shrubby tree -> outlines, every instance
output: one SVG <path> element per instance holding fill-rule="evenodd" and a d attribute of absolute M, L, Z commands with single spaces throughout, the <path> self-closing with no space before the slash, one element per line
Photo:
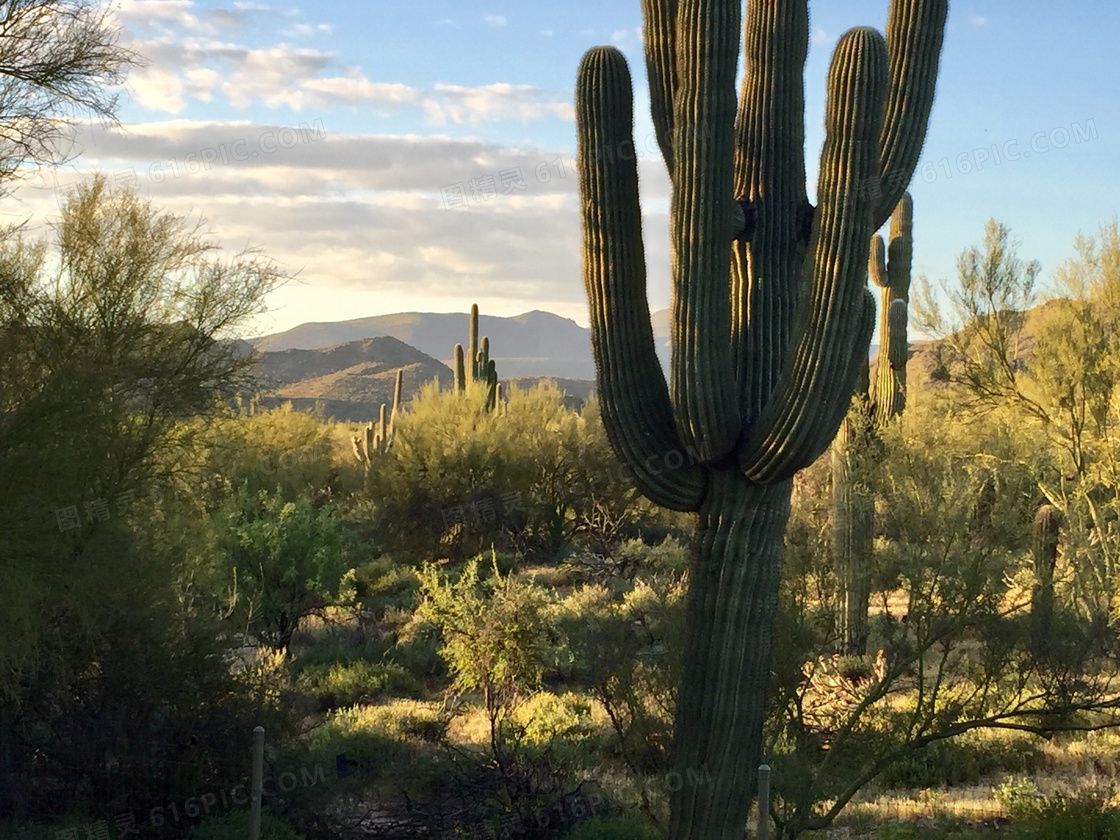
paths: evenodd
<path fill-rule="evenodd" d="M 954 393 L 940 392 L 912 403 L 899 422 L 883 430 L 887 452 L 883 464 L 879 518 L 882 523 L 873 567 L 869 657 L 833 656 L 837 605 L 823 537 L 812 530 L 812 511 L 825 505 L 823 486 L 797 496 L 789 547 L 789 583 L 783 590 L 778 622 L 784 641 L 776 651 L 767 739 L 777 801 L 774 815 L 783 838 L 826 827 L 866 783 L 914 759 L 930 746 L 978 729 L 1002 729 L 1044 736 L 1059 730 L 1119 725 L 1117 683 L 1099 649 L 1076 643 L 1076 635 L 1061 643 L 1061 662 L 1036 658 L 1029 630 L 1029 522 L 1041 498 L 1036 479 L 1047 469 L 1046 456 L 1007 411 L 969 419 L 958 415 Z M 980 500 L 992 504 L 981 532 L 975 511 Z M 994 495 L 985 490 L 993 475 L 999 476 Z"/>
<path fill-rule="evenodd" d="M 68 161 L 77 150 L 69 141 L 76 114 L 85 112 L 109 121 L 115 120 L 118 96 L 110 91 L 124 82 L 128 68 L 145 63 L 138 54 L 120 45 L 114 5 L 85 0 L 1 0 L 0 11 L 0 193 L 15 179 L 29 174 L 35 167 L 56 166 Z"/>
<path fill-rule="evenodd" d="M 146 755 L 194 715 L 219 713 L 229 695 L 199 696 L 229 677 L 213 644 L 204 653 L 206 634 L 176 595 L 176 560 L 157 536 L 149 490 L 182 472 L 191 432 L 184 420 L 220 415 L 246 378 L 251 361 L 229 338 L 262 308 L 264 296 L 281 278 L 270 262 L 252 251 L 226 258 L 185 218 L 159 211 L 132 192 L 111 192 L 99 176 L 70 192 L 50 237 L 37 241 L 12 235 L 0 243 L 0 610 L 6 620 L 0 641 L 0 813 L 31 806 L 25 773 L 33 752 L 54 769 L 65 751 L 72 774 L 44 809 L 65 808 L 84 773 L 109 766 L 130 767 L 156 786 L 163 765 Z M 214 757 L 236 744 L 216 725 L 197 737 L 215 740 Z M 88 732 L 90 751 L 67 751 L 67 733 Z M 29 727 L 47 726 L 43 739 L 31 743 L 23 737 Z M 128 684 L 130 667 L 144 676 Z M 174 718 L 169 703 L 187 716 Z"/>
<path fill-rule="evenodd" d="M 426 565 L 420 575 L 422 600 L 417 611 L 418 618 L 431 622 L 441 632 L 442 644 L 440 650 L 454 679 L 451 691 L 456 692 L 478 692 L 489 722 L 491 755 L 500 767 L 506 768 L 512 760 L 517 733 L 512 717 L 514 711 L 540 682 L 543 671 L 547 641 L 545 614 L 548 598 L 546 592 L 532 582 L 519 579 L 512 572 L 502 575 L 492 554 L 491 572 L 484 580 L 479 576 L 480 557 L 470 559 L 456 582 L 449 581 L 434 565 Z"/>
<path fill-rule="evenodd" d="M 622 475 L 592 402 L 579 413 L 566 408 L 560 390 L 543 384 L 527 390 L 511 387 L 509 403 L 500 412 L 482 413 L 478 408 L 482 386 L 468 381 L 465 394 L 440 390 L 433 382 L 426 387 L 395 420 L 394 443 L 387 456 L 371 465 L 367 486 L 371 525 L 395 548 L 416 558 L 447 557 L 463 558 L 491 548 L 550 557 L 570 541 L 595 530 L 602 518 L 631 525 L 638 508 L 633 487 Z"/>
<path fill-rule="evenodd" d="M 942 337 L 950 380 L 960 386 L 961 399 L 981 413 L 1000 408 L 1014 412 L 1055 449 L 1054 470 L 1040 485 L 1046 499 L 1058 509 L 1065 520 L 1059 568 L 1068 574 L 1068 587 L 1058 582 L 1088 621 L 1114 628 L 1119 615 L 1120 569 L 1116 522 L 1120 508 L 1116 450 L 1117 408 L 1113 397 L 1120 372 L 1120 340 L 1117 329 L 1120 307 L 1120 235 L 1115 222 L 1102 227 L 1097 237 L 1078 236 L 1076 257 L 1060 265 L 1055 274 L 1055 297 L 1031 311 L 1037 266 L 1019 261 L 1007 230 L 993 221 L 989 223 L 983 251 L 973 248 L 962 254 L 959 284 L 948 287 L 952 316 L 943 318 L 926 290 L 923 312 L 926 331 Z"/>
<path fill-rule="evenodd" d="M 220 606 L 244 634 L 287 654 L 302 618 L 337 597 L 340 579 L 352 565 L 356 542 L 331 505 L 317 507 L 305 496 L 289 502 L 279 493 L 241 491 L 231 497 L 215 517 L 219 532 L 213 585 Z"/>

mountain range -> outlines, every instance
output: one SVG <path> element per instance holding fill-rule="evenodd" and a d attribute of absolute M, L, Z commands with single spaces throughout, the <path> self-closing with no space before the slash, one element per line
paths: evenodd
<path fill-rule="evenodd" d="M 434 378 L 444 387 L 452 386 L 453 347 L 457 343 L 468 346 L 468 314 L 406 312 L 341 321 L 308 323 L 248 342 L 261 355 L 257 370 L 266 407 L 290 401 L 296 410 L 322 409 L 326 415 L 348 422 L 363 422 L 376 417 L 380 404 L 391 402 L 396 370 L 403 370 L 403 399 L 408 400 Z M 507 317 L 479 314 L 479 334 L 489 337 L 491 355 L 501 381 L 527 387 L 543 379 L 553 379 L 569 396 L 571 404 L 579 404 L 594 391 L 595 370 L 590 343 L 590 330 L 567 318 L 536 309 L 517 316 Z M 670 311 L 664 308 L 651 314 L 656 351 L 667 374 L 671 352 Z"/>

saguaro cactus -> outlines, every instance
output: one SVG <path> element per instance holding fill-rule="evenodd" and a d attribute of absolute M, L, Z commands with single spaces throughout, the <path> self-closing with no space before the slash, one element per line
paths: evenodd
<path fill-rule="evenodd" d="M 869 272 L 872 279 L 881 290 L 880 313 L 880 337 L 874 397 L 876 421 L 882 423 L 901 413 L 905 406 L 906 366 L 908 359 L 908 343 L 907 326 L 913 250 L 912 228 L 913 220 L 913 204 L 909 194 L 905 193 L 892 214 L 889 248 L 878 234 L 872 238 Z"/>
<path fill-rule="evenodd" d="M 629 69 L 619 50 L 594 47 L 581 60 L 576 90 L 584 271 L 603 420 L 613 447 L 646 497 L 669 508 L 697 512 L 682 680 L 678 694 L 672 762 L 682 775 L 705 768 L 712 783 L 683 787 L 671 794 L 670 838 L 742 838 L 758 764 L 784 533 L 789 514 L 792 476 L 826 450 L 845 413 L 874 325 L 874 301 L 865 284 L 869 237 L 885 222 L 912 175 L 926 133 L 948 0 L 893 0 L 886 39 L 872 28 L 854 28 L 840 39 L 829 70 L 826 127 L 815 209 L 808 203 L 805 184 L 803 74 L 808 42 L 808 0 L 748 0 L 745 73 L 738 115 L 734 88 L 741 23 L 740 0 L 644 0 L 646 50 L 654 124 L 673 186 L 670 213 L 673 296 L 671 380 L 667 385 L 656 356 L 646 294 Z"/>
<path fill-rule="evenodd" d="M 832 445 L 833 554 L 841 587 L 841 637 L 846 654 L 866 654 L 870 589 L 870 567 L 873 543 L 876 460 L 883 454 L 876 430 L 901 412 L 905 406 L 906 366 L 908 359 L 907 321 L 913 247 L 912 240 L 913 205 L 909 193 L 904 193 L 891 216 L 889 249 L 879 235 L 872 236 L 868 273 L 881 291 L 880 310 L 880 336 L 874 393 L 865 379 L 857 386 L 850 409 Z"/>
<path fill-rule="evenodd" d="M 1032 535 L 1031 550 L 1035 575 L 1035 582 L 1032 594 L 1030 623 L 1032 647 L 1035 656 L 1041 658 L 1048 654 L 1054 602 L 1054 590 L 1053 577 L 1058 555 L 1059 538 L 1063 520 L 1060 511 L 1050 504 L 1043 504 L 1038 509 L 1032 523 Z"/>
<path fill-rule="evenodd" d="M 484 383 L 486 396 L 482 408 L 484 413 L 494 410 L 500 398 L 500 389 L 495 361 L 490 358 L 490 344 L 488 336 L 479 337 L 479 310 L 477 304 L 471 304 L 468 339 L 468 347 L 465 353 L 461 344 L 456 344 L 454 348 L 454 389 L 461 394 L 467 390 L 467 364 L 469 359 L 471 381 Z"/>
<path fill-rule="evenodd" d="M 391 409 L 382 403 L 379 408 L 379 415 L 377 423 L 369 423 L 361 436 L 355 436 L 352 441 L 356 458 L 365 464 L 368 471 L 371 467 L 374 455 L 385 455 L 392 443 L 394 425 L 399 413 L 403 387 L 403 370 L 397 370 L 395 378 Z"/>

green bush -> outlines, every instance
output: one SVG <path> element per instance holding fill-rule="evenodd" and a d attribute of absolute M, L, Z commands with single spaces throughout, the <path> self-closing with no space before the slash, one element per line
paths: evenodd
<path fill-rule="evenodd" d="M 463 559 L 491 549 L 549 559 L 571 538 L 593 536 L 602 521 L 619 524 L 631 521 L 639 507 L 608 443 L 593 402 L 579 414 L 564 406 L 564 393 L 544 383 L 526 391 L 511 387 L 509 402 L 498 412 L 480 413 L 483 391 L 471 382 L 463 395 L 427 386 L 395 423 L 394 444 L 387 457 L 374 463 L 367 480 L 367 498 L 373 526 L 393 551 L 420 560 L 432 558 Z"/>
<path fill-rule="evenodd" d="M 656 828 L 636 814 L 622 814 L 620 815 L 598 815 L 577 824 L 568 836 L 566 840 L 659 840 L 660 835 Z"/>
<path fill-rule="evenodd" d="M 957 738 L 933 742 L 917 752 L 890 766 L 878 780 L 887 787 L 904 788 L 924 788 L 959 785 L 973 783 L 982 777 L 1005 773 L 1028 773 L 1040 766 L 1044 757 L 1040 748 L 1028 738 L 1016 738 L 1009 740 L 962 736 Z"/>
<path fill-rule="evenodd" d="M 245 840 L 249 837 L 250 821 L 250 812 L 246 810 L 238 810 L 210 818 L 187 832 L 185 840 Z M 262 809 L 261 820 L 261 840 L 305 840 L 305 836 L 297 831 L 284 821 Z"/>
<path fill-rule="evenodd" d="M 383 697 L 418 697 L 420 692 L 419 683 L 409 672 L 396 663 L 360 661 L 338 662 L 304 668 L 297 679 L 296 687 L 314 696 L 319 702 L 321 710 L 330 710 L 359 703 L 369 703 Z"/>

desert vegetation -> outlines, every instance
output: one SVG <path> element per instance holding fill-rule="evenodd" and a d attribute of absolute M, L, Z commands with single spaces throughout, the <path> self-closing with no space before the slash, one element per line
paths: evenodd
<path fill-rule="evenodd" d="M 150 837 L 230 838 L 245 834 L 251 729 L 263 724 L 268 737 L 264 837 L 660 837 L 668 827 L 673 793 L 714 783 L 710 767 L 676 769 L 671 754 L 695 556 L 693 518 L 649 503 L 617 459 L 594 397 L 576 410 L 549 384 L 497 391 L 485 377 L 425 386 L 367 426 L 255 401 L 251 361 L 220 336 L 276 279 L 259 255 L 239 255 L 219 274 L 187 224 L 96 181 L 71 195 L 55 244 L 7 241 L 4 296 L 3 555 L 2 813 L 6 836 L 41 837 L 127 825 Z M 794 480 L 760 752 L 771 768 L 771 832 L 776 836 L 979 837 L 997 829 L 1021 837 L 1110 837 L 1116 832 L 1117 556 L 1114 380 L 1120 363 L 1115 327 L 1120 239 L 1114 224 L 1080 240 L 1044 304 L 1036 298 L 1036 268 L 1018 257 L 1012 233 L 993 221 L 980 244 L 962 252 L 960 277 L 938 299 L 920 277 L 914 316 L 935 339 L 913 344 L 904 363 L 905 410 L 875 418 L 857 387 L 844 436 Z M 845 480 L 862 489 L 866 538 L 841 538 Z M 175 295 L 213 305 L 188 326 L 153 305 Z M 43 251 L 70 247 L 66 283 L 44 283 Z M 118 274 L 90 270 L 117 252 L 141 261 Z M 153 390 L 151 370 L 179 370 Z M 857 560 L 863 597 L 849 595 Z M 876 357 L 866 381 L 884 381 Z"/>
<path fill-rule="evenodd" d="M 643 4 L 654 130 L 672 185 L 672 358 L 664 374 L 648 309 L 629 66 L 613 46 L 588 51 L 575 81 L 584 277 L 597 377 L 591 398 L 505 379 L 476 307 L 462 319 L 466 345 L 448 340 L 451 368 L 395 339 L 263 359 L 242 332 L 286 275 L 262 252 L 224 253 L 197 220 L 167 212 L 99 174 L 68 191 L 48 236 L 0 230 L 0 836 L 36 840 L 245 840 L 253 831 L 251 800 L 264 801 L 259 834 L 267 840 L 450 838 L 710 840 L 760 831 L 777 838 L 1120 838 L 1120 670 L 1120 232 L 1115 221 L 1079 238 L 1049 281 L 1007 227 L 992 219 L 940 290 L 910 273 L 923 218 L 907 191 L 926 135 L 947 11 L 946 0 L 893 0 L 886 35 L 859 27 L 840 38 L 829 73 L 825 139 L 814 206 L 805 186 L 803 73 L 809 34 L 806 2 L 709 4 L 652 0 Z M 135 61 L 89 3 L 11 3 L 1 37 L 54 47 L 7 93 L 22 133 L 0 178 L 26 164 L 51 165 L 56 112 L 69 106 L 111 116 L 115 102 L 99 93 Z M 337 403 L 378 406 L 365 421 L 291 407 L 272 384 L 307 402 L 312 379 Z M 748 70 L 739 101 L 730 95 L 742 33 Z M 263 732 L 263 790 L 253 794 L 253 751 Z"/>

